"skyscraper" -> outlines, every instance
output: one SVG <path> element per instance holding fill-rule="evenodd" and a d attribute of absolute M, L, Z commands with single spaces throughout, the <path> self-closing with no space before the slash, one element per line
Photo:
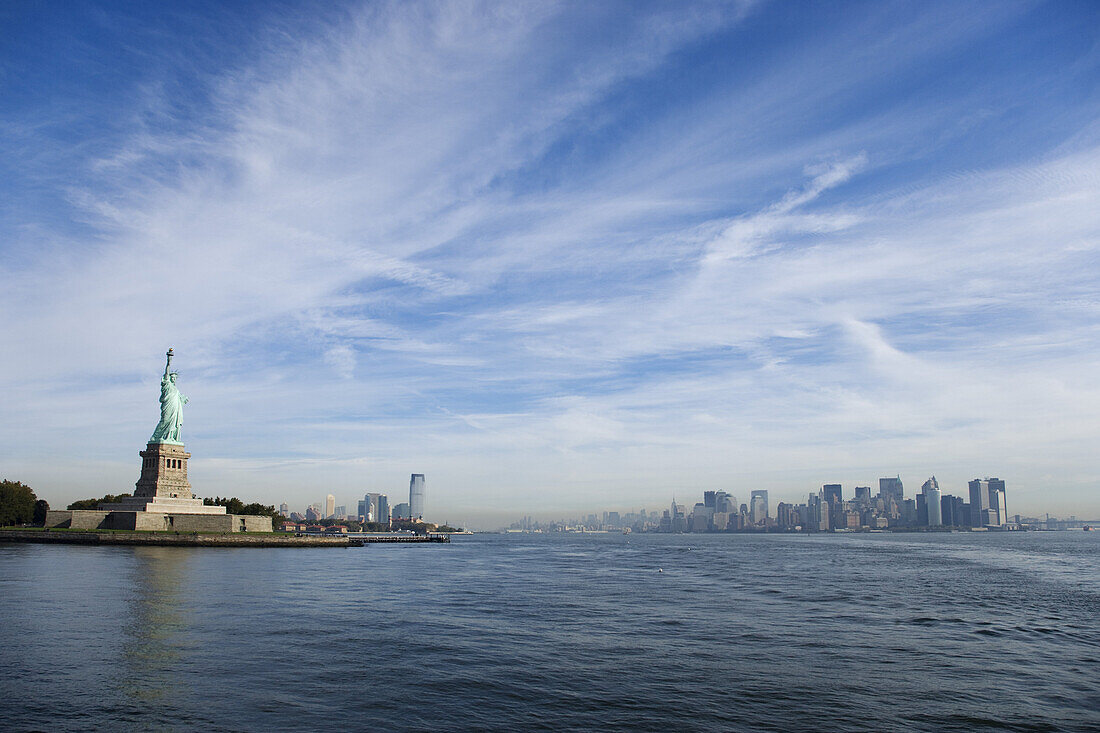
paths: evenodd
<path fill-rule="evenodd" d="M 372 494 L 375 503 L 376 511 L 376 517 L 374 521 L 389 525 L 390 519 L 390 509 L 388 501 L 388 496 L 384 494 Z"/>
<path fill-rule="evenodd" d="M 976 527 L 1001 526 L 1007 522 L 1007 509 L 1005 491 L 1005 482 L 998 478 L 988 478 L 986 479 L 975 479 L 969 482 L 970 503 L 971 511 L 971 526 Z"/>
<path fill-rule="evenodd" d="M 326 498 L 325 505 L 324 517 L 328 518 L 333 516 L 335 513 L 335 498 L 333 494 L 328 494 Z"/>
<path fill-rule="evenodd" d="M 941 498 L 941 519 L 944 526 L 967 526 L 969 519 L 963 513 L 964 504 L 962 498 L 944 494 Z"/>
<path fill-rule="evenodd" d="M 358 502 L 358 514 L 363 517 L 364 521 L 383 523 L 388 524 L 390 520 L 388 501 L 387 495 L 372 492 L 365 494 L 364 499 Z"/>
<path fill-rule="evenodd" d="M 777 524 L 780 528 L 789 529 L 797 526 L 796 516 L 793 510 L 794 508 L 790 503 L 780 502 L 777 506 Z"/>
<path fill-rule="evenodd" d="M 706 532 L 710 527 L 710 523 L 714 513 L 714 508 L 706 506 L 705 502 L 695 503 L 691 517 L 691 532 Z"/>
<path fill-rule="evenodd" d="M 842 484 L 823 484 L 824 500 L 831 505 L 842 503 Z"/>
<path fill-rule="evenodd" d="M 687 523 L 684 511 L 684 506 L 677 504 L 674 498 L 670 508 L 670 524 L 672 532 L 685 532 L 687 529 Z"/>
<path fill-rule="evenodd" d="M 828 506 L 824 499 L 823 491 L 809 494 L 806 506 L 806 516 L 804 520 L 804 531 L 828 531 L 830 527 L 829 518 Z"/>
<path fill-rule="evenodd" d="M 765 523 L 769 515 L 768 510 L 768 490 L 756 490 L 751 492 L 750 497 L 750 521 L 755 525 Z"/>
<path fill-rule="evenodd" d="M 984 482 L 980 479 L 974 479 L 968 483 L 971 514 L 971 526 L 976 528 L 987 526 L 989 518 L 989 509 L 988 482 Z"/>
<path fill-rule="evenodd" d="M 860 487 L 858 486 L 854 488 L 854 500 L 861 505 L 871 505 L 871 487 Z"/>
<path fill-rule="evenodd" d="M 1005 482 L 997 478 L 991 478 L 987 480 L 990 499 L 990 508 L 997 512 L 996 522 L 998 526 L 1004 525 L 1008 523 L 1008 518 L 1005 489 Z"/>
<path fill-rule="evenodd" d="M 916 503 L 915 499 L 903 499 L 900 508 L 900 519 L 903 526 L 916 526 L 918 518 Z"/>
<path fill-rule="evenodd" d="M 409 493 L 409 498 L 410 516 L 415 519 L 423 518 L 424 514 L 425 488 L 425 479 L 424 474 L 411 474 Z"/>
<path fill-rule="evenodd" d="M 933 527 L 942 525 L 941 491 L 937 480 L 933 474 L 922 486 L 922 494 L 925 498 L 925 502 L 927 519 L 927 525 Z"/>
<path fill-rule="evenodd" d="M 903 485 L 900 476 L 891 478 L 879 478 L 879 495 L 885 499 L 893 498 L 899 506 L 903 503 Z"/>

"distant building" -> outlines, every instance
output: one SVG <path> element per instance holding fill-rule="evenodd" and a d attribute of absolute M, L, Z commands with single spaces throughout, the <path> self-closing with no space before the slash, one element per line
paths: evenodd
<path fill-rule="evenodd" d="M 903 500 L 903 484 L 899 476 L 892 478 L 879 478 L 879 495 L 887 500 L 891 498 L 897 503 L 900 508 Z"/>
<path fill-rule="evenodd" d="M 409 493 L 409 497 L 410 517 L 419 519 L 424 517 L 425 493 L 425 478 L 424 474 L 411 474 Z"/>
<path fill-rule="evenodd" d="M 854 488 L 854 501 L 861 505 L 871 505 L 871 487 L 860 487 L 858 486 Z"/>
<path fill-rule="evenodd" d="M 903 499 L 900 508 L 900 521 L 905 526 L 911 527 L 917 525 L 917 512 L 916 501 L 913 499 Z"/>
<path fill-rule="evenodd" d="M 834 505 L 842 503 L 842 484 L 825 484 L 822 489 L 825 502 L 831 505 Z"/>
<path fill-rule="evenodd" d="M 669 518 L 669 532 L 682 533 L 688 531 L 689 527 L 683 506 L 676 503 L 674 498 L 671 504 L 668 514 Z"/>
<path fill-rule="evenodd" d="M 716 512 L 722 512 L 732 514 L 736 514 L 738 509 L 737 501 L 735 496 L 731 495 L 724 491 L 715 491 L 715 508 Z"/>
<path fill-rule="evenodd" d="M 998 526 L 1003 526 L 1009 522 L 1006 499 L 1005 482 L 997 478 L 989 479 L 990 504 L 991 508 L 997 511 L 997 522 Z"/>
<path fill-rule="evenodd" d="M 288 504 L 284 502 L 280 506 L 280 514 L 285 517 L 290 517 L 290 512 Z"/>
<path fill-rule="evenodd" d="M 803 519 L 803 531 L 828 531 L 830 527 L 829 518 L 829 506 L 824 500 L 823 492 L 809 494 L 806 506 L 806 515 Z"/>
<path fill-rule="evenodd" d="M 334 513 L 337 518 L 342 518 L 347 516 L 346 505 L 341 505 L 336 507 Z"/>
<path fill-rule="evenodd" d="M 756 490 L 751 492 L 750 497 L 750 522 L 755 525 L 765 524 L 769 516 L 768 497 L 768 490 Z"/>
<path fill-rule="evenodd" d="M 996 477 L 985 479 L 975 479 L 969 482 L 969 487 L 971 514 L 971 527 L 998 527 L 1007 522 L 1007 510 L 1005 494 L 1005 482 Z"/>
<path fill-rule="evenodd" d="M 792 529 L 798 525 L 797 517 L 793 511 L 793 505 L 781 501 L 777 506 L 777 524 L 780 528 L 787 529 Z"/>
<path fill-rule="evenodd" d="M 324 515 L 326 518 L 335 516 L 335 496 L 332 494 L 328 494 L 325 501 L 325 506 Z"/>
<path fill-rule="evenodd" d="M 704 506 L 714 509 L 716 505 L 716 491 L 704 491 Z"/>
<path fill-rule="evenodd" d="M 392 509 L 391 516 L 392 520 L 411 519 L 410 506 L 408 503 L 399 503 Z"/>
<path fill-rule="evenodd" d="M 924 498 L 925 509 L 924 510 L 926 526 L 934 527 L 943 525 L 942 516 L 941 491 L 937 480 L 933 474 L 922 486 L 922 494 Z"/>
<path fill-rule="evenodd" d="M 695 504 L 691 517 L 691 532 L 704 532 L 709 530 L 711 526 L 711 521 L 715 513 L 713 507 L 707 506 L 705 502 Z"/>
<path fill-rule="evenodd" d="M 941 498 L 941 519 L 944 526 L 967 526 L 969 522 L 967 517 L 963 513 L 964 504 L 962 498 L 944 494 Z"/>
<path fill-rule="evenodd" d="M 390 520 L 390 512 L 388 502 L 388 498 L 385 494 L 375 493 L 367 493 L 362 500 L 358 501 L 358 516 L 362 517 L 363 521 L 388 524 Z"/>

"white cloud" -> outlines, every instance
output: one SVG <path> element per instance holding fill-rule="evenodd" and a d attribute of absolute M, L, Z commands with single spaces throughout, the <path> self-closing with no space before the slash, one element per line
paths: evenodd
<path fill-rule="evenodd" d="M 930 146 L 946 145 L 998 113 L 975 114 L 966 95 L 926 109 L 908 100 L 831 120 L 820 111 L 838 99 L 997 27 L 968 12 L 941 30 L 925 16 L 892 31 L 890 44 L 848 52 L 869 17 L 837 40 L 815 36 L 814 45 L 675 105 L 631 108 L 636 84 L 672 95 L 657 79 L 708 38 L 746 18 L 744 5 L 611 18 L 601 6 L 400 4 L 371 7 L 217 79 L 193 130 L 138 126 L 128 144 L 105 152 L 67 191 L 94 228 L 93 236 L 62 234 L 44 220 L 32 236 L 51 248 L 1 261 L 5 359 L 0 368 L 4 464 L 59 495 L 95 492 L 65 461 L 43 467 L 50 448 L 81 436 L 73 462 L 112 456 L 99 473 L 114 491 L 133 484 L 131 455 L 150 430 L 161 353 L 174 345 L 191 402 L 186 429 L 196 471 L 211 493 L 262 491 L 265 502 L 399 485 L 411 471 L 428 473 L 454 507 L 508 501 L 515 505 L 665 504 L 669 492 L 726 486 L 741 494 L 756 485 L 797 495 L 829 478 L 863 482 L 896 470 L 932 473 L 957 483 L 971 472 L 1010 472 L 1022 492 L 1034 491 L 1065 467 L 1065 503 L 1087 503 L 1097 477 L 1086 457 L 1097 435 L 1095 251 L 1100 240 L 1100 150 L 1085 132 L 1046 155 L 977 167 L 923 162 Z"/>
<path fill-rule="evenodd" d="M 337 374 L 343 379 L 353 379 L 356 363 L 356 359 L 354 351 L 349 345 L 338 345 L 326 350 L 324 356 L 325 362 L 330 365 Z"/>

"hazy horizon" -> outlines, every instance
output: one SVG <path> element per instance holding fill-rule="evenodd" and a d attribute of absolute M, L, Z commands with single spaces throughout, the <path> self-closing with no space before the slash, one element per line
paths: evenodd
<path fill-rule="evenodd" d="M 157 421 L 158 384 L 169 346 L 187 404 L 183 428 L 194 492 L 302 508 L 332 492 L 346 506 L 376 490 L 404 502 L 411 472 L 427 475 L 427 518 L 475 523 L 478 517 L 562 516 L 696 503 L 704 490 L 769 490 L 777 501 L 802 501 L 825 482 L 876 487 L 878 477 L 901 475 L 909 497 L 934 473 L 944 492 L 965 496 L 967 480 L 994 475 L 1006 480 L 1009 514 L 1100 517 L 1100 338 L 1100 6 L 1088 2 L 908 3 L 492 3 L 342 2 L 323 8 L 291 0 L 273 3 L 142 3 L 16 4 L 0 9 L 0 172 L 0 337 L 0 478 L 24 481 L 52 504 L 134 490 L 142 450 Z"/>

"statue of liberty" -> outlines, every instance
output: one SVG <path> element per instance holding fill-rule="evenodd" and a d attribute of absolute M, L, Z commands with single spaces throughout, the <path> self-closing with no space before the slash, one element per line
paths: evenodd
<path fill-rule="evenodd" d="M 151 443 L 169 443 L 182 445 L 181 432 L 183 417 L 183 405 L 190 401 L 175 387 L 178 373 L 170 370 L 173 351 L 171 347 L 167 353 L 167 361 L 165 371 L 161 381 L 160 408 L 161 413 L 160 420 L 149 441 Z"/>

